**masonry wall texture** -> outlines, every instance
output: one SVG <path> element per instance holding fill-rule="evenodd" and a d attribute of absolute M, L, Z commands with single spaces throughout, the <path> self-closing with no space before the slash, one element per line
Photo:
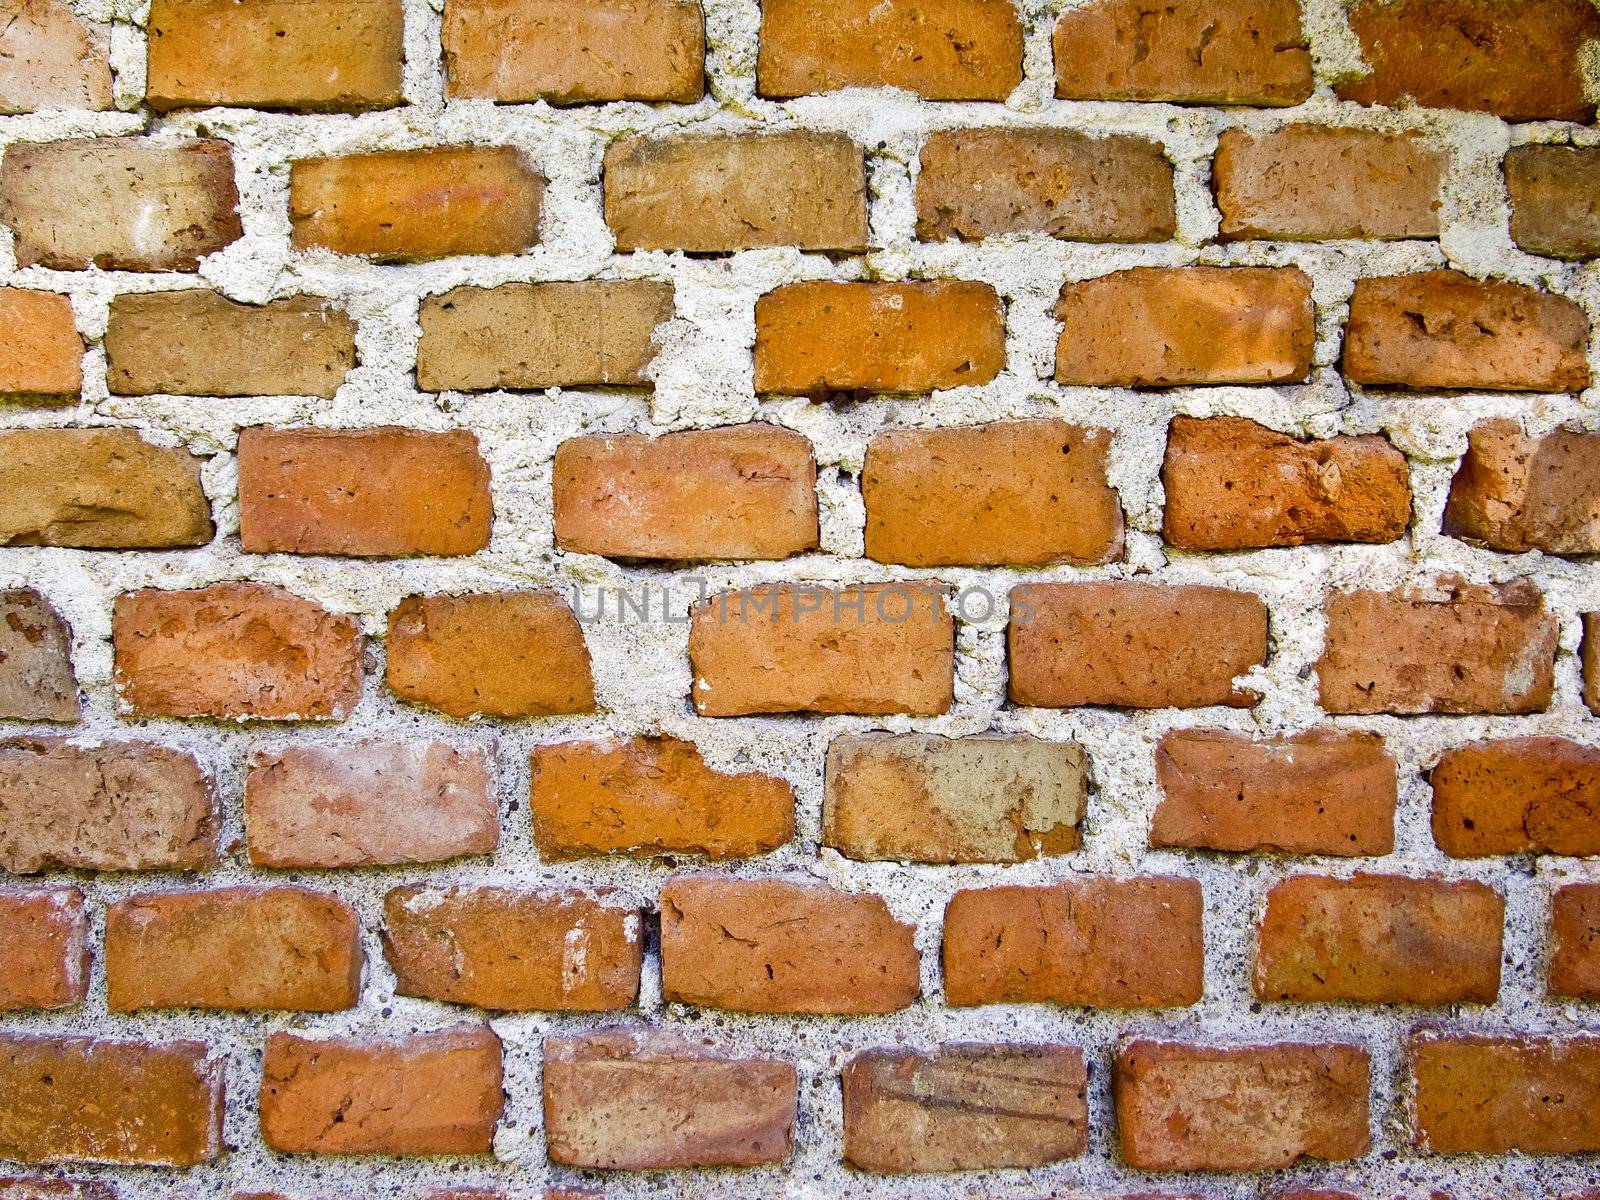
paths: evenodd
<path fill-rule="evenodd" d="M 0 1200 L 643 1200 L 1128 1200 L 1595 1200 L 1600 1175 L 1600 8 L 1586 0 L 0 0 Z"/>

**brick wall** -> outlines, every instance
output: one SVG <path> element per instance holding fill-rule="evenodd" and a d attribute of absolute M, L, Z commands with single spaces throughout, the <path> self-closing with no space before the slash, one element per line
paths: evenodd
<path fill-rule="evenodd" d="M 1600 1181 L 1600 392 L 1591 385 L 1600 307 L 1599 14 L 1589 0 L 1084 0 L 151 0 L 3 0 L 0 43 L 0 1029 L 0 1198 L 425 1197 L 1175 1197 L 1558 1200 Z"/>

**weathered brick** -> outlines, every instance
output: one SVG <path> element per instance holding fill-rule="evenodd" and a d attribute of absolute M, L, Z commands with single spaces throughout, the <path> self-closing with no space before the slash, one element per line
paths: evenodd
<path fill-rule="evenodd" d="M 596 1169 L 640 1169 L 763 1165 L 784 1162 L 792 1152 L 798 1104 L 798 1077 L 792 1064 L 771 1059 L 739 1058 L 663 1030 L 615 1031 L 579 1038 L 551 1037 L 544 1042 L 544 1115 L 550 1158 L 559 1164 Z"/>
<path fill-rule="evenodd" d="M 639 913 L 582 891 L 524 891 L 495 887 L 437 887 L 421 884 L 393 889 L 384 897 L 384 952 L 397 979 L 397 994 L 510 1011 L 605 1011 L 633 1006 L 638 996 L 643 949 Z"/>
<path fill-rule="evenodd" d="M 1583 259 L 1600 255 L 1600 148 L 1539 145 L 1523 145 L 1509 149 L 1503 166 L 1511 205 L 1511 234 L 1515 243 L 1528 252 L 1566 259 Z"/>
<path fill-rule="evenodd" d="M 1006 886 L 956 891 L 945 911 L 942 953 L 946 1002 L 950 1007 L 1031 1001 L 1097 1007 L 1181 1007 L 1199 1002 L 1204 986 L 1203 895 L 1199 881 L 1180 877 L 1148 876 L 1123 879 L 1085 877 L 1049 886 Z"/>
<path fill-rule="evenodd" d="M 1330 713 L 1524 713 L 1542 711 L 1550 705 L 1558 630 L 1556 619 L 1544 610 L 1543 597 L 1527 580 L 1501 585 L 1469 585 L 1448 577 L 1391 592 L 1337 591 L 1327 600 L 1325 648 L 1316 666 L 1322 707 Z"/>
<path fill-rule="evenodd" d="M 359 557 L 394 557 L 410 555 L 470 555 L 487 547 L 494 519 L 489 467 L 480 454 L 477 436 L 466 429 L 432 432 L 395 427 L 346 430 L 310 428 L 285 429 L 257 426 L 241 430 L 238 441 L 240 547 L 247 553 L 326 554 Z"/>
<path fill-rule="evenodd" d="M 762 585 L 714 595 L 692 606 L 688 649 L 692 675 L 691 700 L 701 716 L 733 716 L 788 712 L 939 714 L 951 708 L 954 689 L 954 623 L 945 606 L 946 587 L 914 581 L 832 588 L 819 585 Z"/>
<path fill-rule="evenodd" d="M 1159 144 L 1140 137 L 1116 134 L 1100 137 L 1065 129 L 974 128 L 931 132 L 922 147 L 916 193 L 917 237 L 931 242 L 955 238 L 969 242 L 1013 233 L 1040 232 L 1069 241 L 1100 242 L 1168 241 L 1176 232 L 1176 208 L 1172 166 Z"/>
<path fill-rule="evenodd" d="M 13 230 L 18 265 L 70 270 L 196 271 L 200 260 L 242 237 L 231 149 L 226 142 L 203 139 L 160 145 L 133 136 L 11 144 L 0 159 L 0 221 Z"/>
<path fill-rule="evenodd" d="M 1107 461 L 1112 439 L 1108 431 L 1051 420 L 1028 420 L 949 429 L 890 429 L 876 435 L 869 445 L 860 481 L 866 510 L 865 553 L 877 561 L 915 566 L 1041 564 L 1054 562 L 1097 563 L 1119 559 L 1123 550 L 1123 516 L 1119 496 L 1107 481 Z"/>
<path fill-rule="evenodd" d="M 136 896 L 110 905 L 105 916 L 105 961 L 108 1009 L 117 1013 L 150 1008 L 337 1010 L 353 1007 L 358 1000 L 363 962 L 360 915 L 337 896 L 299 887 L 236 887 L 216 890 Z"/>
<path fill-rule="evenodd" d="M 614 557 L 678 560 L 727 559 L 780 559 L 818 548 L 819 528 L 815 460 L 810 440 L 798 433 L 762 422 L 724 428 L 670 433 L 655 438 L 645 435 L 600 435 L 570 439 L 557 447 L 553 471 L 554 536 L 560 550 Z"/>
<path fill-rule="evenodd" d="M 1532 853 L 1580 856 L 1600 855 L 1600 749 L 1557 737 L 1528 737 L 1477 742 L 1447 750 L 1427 775 L 1433 792 L 1432 828 L 1435 841 L 1446 854 L 1460 858 Z"/>
<path fill-rule="evenodd" d="M 100 549 L 150 549 L 204 545 L 215 535 L 209 506 L 199 476 L 205 460 L 183 449 L 153 445 L 133 428 L 32 428 L 0 432 L 0 545 L 37 545 Z"/>
<path fill-rule="evenodd" d="M 1366 1051 L 1351 1045 L 1278 1043 L 1270 1045 L 1216 1047 L 1136 1040 L 1119 1052 L 1114 1067 L 1113 1090 L 1122 1156 L 1134 1169 L 1168 1171 L 1282 1169 L 1305 1157 L 1341 1161 L 1361 1157 L 1369 1147 L 1369 1057 Z"/>
<path fill-rule="evenodd" d="M 404 51 L 404 14 L 401 0 L 250 0 L 152 0 L 148 22 L 147 101 L 157 111 L 214 105 L 344 112 L 396 106 L 400 102 Z"/>
<path fill-rule="evenodd" d="M 1052 34 L 1057 97 L 1069 99 L 1105 99 L 1210 104 L 1294 105 L 1310 97 L 1313 89 L 1312 63 L 1301 28 L 1300 0 L 1237 0 L 1224 10 L 1197 0 L 1176 0 L 1159 7 L 1137 0 L 1096 0 L 1064 13 Z"/>
<path fill-rule="evenodd" d="M 879 895 L 840 892 L 814 881 L 799 879 L 740 880 L 717 876 L 679 876 L 668 881 L 661 891 L 661 954 L 663 995 L 668 1002 L 747 1012 L 829 1014 L 887 1013 L 910 1006 L 920 993 L 919 962 L 913 926 L 897 921 Z"/>
<path fill-rule="evenodd" d="M 62 109 L 106 110 L 112 107 L 111 73 L 108 55 L 109 33 L 106 25 L 81 19 L 66 0 L 19 0 L 7 7 L 7 24 L 0 32 L 0 114 Z"/>
<path fill-rule="evenodd" d="M 1166 495 L 1162 536 L 1168 544 L 1185 549 L 1232 550 L 1326 542 L 1391 542 L 1405 535 L 1412 511 L 1407 458 L 1380 434 L 1303 440 L 1236 416 L 1201 419 L 1177 414 L 1171 422 L 1161 478 Z"/>
<path fill-rule="evenodd" d="M 1411 1039 L 1413 1140 L 1418 1149 L 1437 1154 L 1479 1153 L 1570 1154 L 1600 1151 L 1600 1037 L 1479 1036 L 1420 1029 Z"/>
<path fill-rule="evenodd" d="M 1221 132 L 1213 170 L 1223 238 L 1309 240 L 1359 239 L 1388 240 L 1438 237 L 1440 191 L 1449 155 L 1426 144 L 1415 133 L 1387 134 L 1370 130 L 1292 124 L 1260 135 L 1238 127 Z"/>
<path fill-rule="evenodd" d="M 529 803 L 535 843 L 545 861 L 609 853 L 641 857 L 688 853 L 720 858 L 744 857 L 774 850 L 794 836 L 795 795 L 782 777 L 755 772 L 724 773 L 707 766 L 694 743 L 670 737 L 635 737 L 542 745 L 532 751 Z"/>
<path fill-rule="evenodd" d="M 1590 325 L 1582 309 L 1572 300 L 1519 284 L 1477 280 L 1449 269 L 1411 275 L 1357 280 L 1344 342 L 1343 371 L 1351 381 L 1367 386 L 1415 389 L 1469 389 L 1576 393 L 1589 385 L 1590 371 L 1585 357 Z"/>
<path fill-rule="evenodd" d="M 1574 883 L 1558 888 L 1552 897 L 1549 937 L 1551 948 L 1549 990 L 1552 995 L 1588 999 L 1600 999 L 1600 883 Z"/>
<path fill-rule="evenodd" d="M 898 87 L 933 100 L 1004 100 L 1022 80 L 1023 30 L 1012 0 L 764 0 L 757 61 L 757 92 L 765 98 L 783 98 L 830 92 L 853 87 Z"/>
<path fill-rule="evenodd" d="M 393 1040 L 343 1038 L 310 1040 L 279 1031 L 267 1037 L 259 1097 L 261 1137 L 270 1148 L 285 1153 L 426 1155 L 437 1154 L 488 1154 L 504 1105 L 501 1041 L 486 1025 L 469 1025 Z"/>
<path fill-rule="evenodd" d="M 557 105 L 622 100 L 694 103 L 704 95 L 705 23 L 698 0 L 591 0 L 579 5 L 566 0 L 446 0 L 442 28 L 448 96 L 515 102 L 545 100 Z"/>
<path fill-rule="evenodd" d="M 1580 653 L 1583 682 L 1583 701 L 1592 713 L 1600 716 L 1600 613 L 1588 613 L 1582 615 L 1583 632 Z"/>
<path fill-rule="evenodd" d="M 716 253 L 773 246 L 792 246 L 811 251 L 861 252 L 868 246 L 867 188 L 863 149 L 845 134 L 803 131 L 624 139 L 609 144 L 604 155 L 604 213 L 619 252 L 658 250 Z"/>
<path fill-rule="evenodd" d="M 117 686 L 124 710 L 134 715 L 282 720 L 344 719 L 360 700 L 363 680 L 363 641 L 355 620 L 271 585 L 229 582 L 187 591 L 140 590 L 117 596 L 112 627 Z"/>
<path fill-rule="evenodd" d="M 205 1044 L 186 1040 L 162 1044 L 57 1036 L 0 1035 L 0 1158 L 27 1163 L 98 1163 L 188 1167 L 216 1159 L 222 1152 L 224 1063 L 209 1058 Z"/>
<path fill-rule="evenodd" d="M 0 1011 L 58 1008 L 82 1003 L 88 991 L 91 960 L 83 893 L 75 886 L 45 890 L 0 892 L 0 927 L 6 930 L 6 940 L 0 956 Z"/>
<path fill-rule="evenodd" d="M 406 597 L 388 616 L 387 685 L 401 699 L 431 707 L 454 717 L 486 716 L 543 716 L 594 711 L 595 696 L 589 656 L 581 628 L 566 601 L 553 592 L 529 591 L 458 595 L 422 595 Z"/>
<path fill-rule="evenodd" d="M 34 398 L 57 401 L 75 397 L 81 392 L 84 344 L 77 330 L 70 298 L 56 293 L 13 288 L 0 289 L 0 327 L 7 329 L 7 337 L 0 347 L 0 396 L 25 399 Z"/>
<path fill-rule="evenodd" d="M 1174 730 L 1162 736 L 1155 750 L 1156 777 L 1163 797 L 1152 818 L 1150 845 L 1242 852 L 1263 851 L 1357 857 L 1388 855 L 1393 849 L 1398 787 L 1395 761 L 1376 734 L 1328 728 L 1260 739 L 1226 730 Z"/>
<path fill-rule="evenodd" d="M 1394 106 L 1410 98 L 1422 106 L 1492 112 L 1509 121 L 1548 119 L 1587 122 L 1595 116 L 1595 104 L 1586 97 L 1577 49 L 1600 35 L 1600 15 L 1584 0 L 1360 0 L 1350 7 L 1349 20 L 1371 74 L 1338 82 L 1334 90 L 1342 100 Z"/>
<path fill-rule="evenodd" d="M 491 854 L 499 844 L 499 823 L 488 755 L 481 750 L 461 751 L 442 743 L 359 740 L 328 747 L 301 745 L 254 753 L 245 786 L 244 811 L 250 862 L 269 867 L 340 867 L 440 861 L 464 855 Z"/>
<path fill-rule="evenodd" d="M 321 297 L 299 296 L 260 305 L 238 304 L 208 289 L 120 295 L 112 300 L 105 340 L 108 390 L 121 395 L 177 394 L 227 397 L 285 395 L 332 398 L 356 361 L 355 322 Z"/>
<path fill-rule="evenodd" d="M 79 716 L 78 690 L 71 655 L 71 631 L 44 595 L 30 589 L 0 590 L 0 718 L 11 719 L 74 722 Z"/>
<path fill-rule="evenodd" d="M 418 385 L 426 391 L 518 389 L 583 386 L 648 386 L 655 352 L 651 334 L 674 315 L 674 290 L 672 284 L 641 280 L 590 280 L 574 282 L 510 283 L 491 288 L 463 287 L 423 299 L 417 369 Z"/>
<path fill-rule="evenodd" d="M 1297 268 L 1203 267 L 1139 267 L 1064 286 L 1054 316 L 1064 327 L 1058 341 L 1055 379 L 1061 383 L 1092 386 L 1167 387 L 1206 384 L 1257 384 L 1295 382 L 1308 377 L 1316 341 L 1310 278 Z"/>
<path fill-rule="evenodd" d="M 1087 800 L 1088 761 L 1083 749 L 1073 742 L 1048 742 L 1021 735 L 947 737 L 935 734 L 870 734 L 838 736 L 828 748 L 824 785 L 823 842 L 853 859 L 922 862 L 1017 862 L 1076 849 Z"/>
<path fill-rule="evenodd" d="M 145 742 L 75 743 L 62 737 L 29 737 L 0 741 L 0 869 L 27 875 L 54 867 L 82 870 L 202 869 L 218 861 L 221 822 L 212 781 L 191 755 Z"/>
<path fill-rule="evenodd" d="M 296 250 L 323 248 L 342 254 L 368 257 L 380 262 L 422 260 L 461 255 L 515 255 L 538 244 L 544 179 L 525 162 L 520 151 L 508 145 L 434 148 L 309 159 L 293 162 L 290 175 L 291 242 Z"/>
<path fill-rule="evenodd" d="M 1477 425 L 1469 432 L 1467 450 L 1453 479 L 1442 523 L 1445 534 L 1499 551 L 1516 552 L 1538 549 L 1550 554 L 1600 554 L 1600 434 L 1558 429 L 1538 438 L 1527 436 L 1515 419 L 1497 419 Z"/>
<path fill-rule="evenodd" d="M 117 1200 L 117 1193 L 113 1184 L 107 1180 L 86 1179 L 24 1178 L 9 1177 L 0 1179 L 0 1200 Z"/>
<path fill-rule="evenodd" d="M 1223 588 L 1110 582 L 1106 583 L 1020 585 L 1011 590 L 1008 631 L 1009 695 L 1015 704 L 1046 707 L 1104 706 L 1138 708 L 1226 706 L 1250 707 L 1259 695 L 1234 683 L 1235 678 L 1266 662 L 1268 647 L 1268 609 L 1258 595 Z"/>
<path fill-rule="evenodd" d="M 1005 333 L 1001 301 L 990 284 L 948 280 L 899 283 L 859 282 L 811 282 L 788 285 L 761 296 L 756 304 L 754 389 L 763 393 L 814 394 L 833 392 L 922 392 L 987 383 L 995 378 L 1005 365 Z"/>

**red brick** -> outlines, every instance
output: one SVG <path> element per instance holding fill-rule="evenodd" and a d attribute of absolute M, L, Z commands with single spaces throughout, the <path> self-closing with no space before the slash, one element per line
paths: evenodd
<path fill-rule="evenodd" d="M 346 1039 L 307 1040 L 281 1031 L 267 1036 L 259 1098 L 261 1137 L 270 1149 L 288 1153 L 424 1155 L 443 1154 L 488 1154 L 504 1105 L 501 1040 L 485 1025 L 468 1025 L 396 1040 Z"/>
<path fill-rule="evenodd" d="M 1527 252 L 1565 259 L 1584 259 L 1600 255 L 1600 148 L 1541 145 L 1526 145 L 1510 148 L 1503 163 L 1511 207 L 1511 232 L 1513 240 Z"/>
<path fill-rule="evenodd" d="M 951 429 L 890 429 L 876 435 L 869 444 L 860 482 L 866 509 L 865 553 L 877 561 L 915 566 L 1098 563 L 1122 557 L 1124 519 L 1118 494 L 1107 482 L 1107 461 L 1112 439 L 1108 431 L 1051 420 L 1030 420 Z"/>
<path fill-rule="evenodd" d="M 637 1001 L 643 950 L 639 912 L 577 890 L 520 891 L 506 888 L 433 887 L 421 884 L 393 889 L 385 896 L 383 945 L 399 994 L 508 1011 L 604 1011 L 629 1007 Z"/>
<path fill-rule="evenodd" d="M 357 1004 L 363 964 L 360 915 L 337 896 L 298 887 L 240 887 L 206 891 L 135 896 L 107 907 L 104 951 L 108 1008 L 116 1013 L 151 1008 L 342 1010 Z"/>
<path fill-rule="evenodd" d="M 555 542 L 561 550 L 614 557 L 677 560 L 726 559 L 780 559 L 818 548 L 819 537 L 815 460 L 810 440 L 798 433 L 761 422 L 723 428 L 669 433 L 655 438 L 644 435 L 600 435 L 570 439 L 557 447 L 553 472 Z"/>
<path fill-rule="evenodd" d="M 1285 1169 L 1305 1157 L 1341 1161 L 1360 1157 L 1369 1149 L 1369 1057 L 1358 1046 L 1283 1043 L 1254 1046 L 1210 1047 L 1166 1042 L 1134 1041 L 1117 1055 L 1113 1087 L 1122 1156 L 1133 1169 L 1161 1171 Z"/>
<path fill-rule="evenodd" d="M 1155 751 L 1156 777 L 1163 797 L 1152 818 L 1150 845 L 1241 852 L 1274 851 L 1285 853 L 1360 857 L 1385 855 L 1393 851 L 1398 788 L 1395 760 L 1376 734 L 1323 728 L 1292 735 L 1263 738 L 1222 730 L 1174 730 L 1162 736 Z"/>
<path fill-rule="evenodd" d="M 106 24 L 82 20 L 65 0 L 24 0 L 9 7 L 7 24 L 0 34 L 0 114 L 62 109 L 106 110 L 112 107 L 111 73 L 108 56 L 109 30 Z"/>
<path fill-rule="evenodd" d="M 1530 737 L 1477 742 L 1446 751 L 1427 775 L 1433 792 L 1432 827 L 1435 841 L 1447 855 L 1462 858 L 1531 853 L 1550 853 L 1575 856 L 1600 855 L 1600 749 L 1555 737 Z"/>
<path fill-rule="evenodd" d="M 661 951 L 663 995 L 668 1002 L 746 1012 L 829 1014 L 887 1013 L 910 1006 L 919 995 L 920 958 L 913 942 L 914 927 L 895 920 L 881 896 L 841 892 L 808 880 L 739 880 L 716 876 L 678 876 L 665 883 L 661 893 Z"/>
<path fill-rule="evenodd" d="M 340 867 L 441 861 L 460 856 L 492 853 L 499 844 L 498 812 L 488 755 L 480 750 L 459 751 L 443 742 L 356 740 L 329 747 L 302 745 L 258 751 L 251 757 L 245 789 L 244 809 L 250 862 L 266 867 Z"/>
<path fill-rule="evenodd" d="M 59 401 L 77 396 L 81 392 L 84 343 L 77 330 L 70 298 L 56 293 L 15 288 L 0 289 L 0 324 L 9 334 L 0 349 L 0 394 L 8 398 Z"/>
<path fill-rule="evenodd" d="M 77 721 L 80 711 L 78 691 L 72 659 L 71 631 L 44 595 L 30 589 L 0 590 L 0 718 L 66 722 Z"/>
<path fill-rule="evenodd" d="M 1576 883 L 1557 888 L 1552 898 L 1549 938 L 1551 947 L 1549 989 L 1551 995 L 1587 999 L 1600 999 L 1600 883 Z"/>
<path fill-rule="evenodd" d="M 0 926 L 6 930 L 6 943 L 0 951 L 0 1010 L 48 1009 L 80 1004 L 85 999 L 89 985 L 90 955 L 83 893 L 76 886 L 45 890 L 0 892 Z"/>
<path fill-rule="evenodd" d="M 582 1038 L 551 1037 L 544 1043 L 544 1120 L 552 1162 L 591 1169 L 641 1169 L 764 1165 L 784 1162 L 792 1153 L 798 1104 L 798 1078 L 792 1064 L 769 1059 L 739 1058 L 663 1030 L 612 1031 Z"/>
<path fill-rule="evenodd" d="M 1600 715 L 1600 613 L 1582 614 L 1583 633 L 1580 650 L 1581 665 L 1583 680 L 1583 702 L 1593 714 Z"/>
<path fill-rule="evenodd" d="M 1009 694 L 1014 704 L 1047 707 L 1105 706 L 1139 708 L 1226 706 L 1247 708 L 1260 698 L 1254 692 L 1234 685 L 1235 678 L 1266 662 L 1268 646 L 1268 609 L 1258 595 L 1221 588 L 1112 582 L 1105 583 L 1020 585 L 1011 590 L 1008 632 Z"/>
<path fill-rule="evenodd" d="M 206 1045 L 192 1041 L 156 1043 L 10 1034 L 0 1036 L 0 1158 L 25 1163 L 94 1163 L 188 1167 L 215 1159 L 222 1153 L 224 1063 L 209 1058 Z"/>
<path fill-rule="evenodd" d="M 725 773 L 707 766 L 694 743 L 669 737 L 637 737 L 539 745 L 532 751 L 529 802 L 535 843 L 544 861 L 604 854 L 644 857 L 684 853 L 730 858 L 766 853 L 785 844 L 794 834 L 796 800 L 791 786 L 780 777 L 756 772 Z"/>
<path fill-rule="evenodd" d="M 141 716 L 206 717 L 229 719 L 344 719 L 360 700 L 363 679 L 362 640 L 355 620 L 268 584 L 222 583 L 187 591 L 142 590 L 117 596 L 112 625 L 117 685 L 124 711 Z"/>
<path fill-rule="evenodd" d="M 1084 877 L 1050 886 L 1006 886 L 956 891 L 945 912 L 942 952 L 946 1003 L 952 1007 L 1017 1002 L 1124 1008 L 1183 1007 L 1200 1001 L 1204 983 L 1203 894 L 1198 881 L 1179 877 L 1149 876 L 1124 879 Z"/>
<path fill-rule="evenodd" d="M 1600 435 L 1558 428 L 1539 438 L 1526 436 L 1517 420 L 1501 419 L 1478 424 L 1469 432 L 1467 450 L 1453 479 L 1442 522 L 1445 534 L 1499 551 L 1516 552 L 1538 549 L 1550 554 L 1600 554 Z"/>
<path fill-rule="evenodd" d="M 1166 387 L 1211 384 L 1262 384 L 1300 381 L 1309 376 L 1316 339 L 1310 279 L 1297 268 L 1139 267 L 1064 286 L 1054 316 L 1064 327 L 1058 341 L 1055 377 L 1058 382 L 1085 386 Z"/>
<path fill-rule="evenodd" d="M 1422 1029 L 1411 1037 L 1413 1143 L 1421 1150 L 1437 1154 L 1571 1154 L 1600 1152 L 1600 1037 L 1479 1036 Z"/>
<path fill-rule="evenodd" d="M 470 555 L 488 546 L 493 518 L 489 467 L 480 454 L 476 435 L 466 430 L 430 432 L 394 427 L 351 430 L 250 427 L 238 434 L 238 476 L 241 548 L 247 553 L 289 553 L 376 557 L 415 555 Z"/>

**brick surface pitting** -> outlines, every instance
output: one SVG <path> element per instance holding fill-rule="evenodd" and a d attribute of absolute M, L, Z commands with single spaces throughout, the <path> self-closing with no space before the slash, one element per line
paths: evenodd
<path fill-rule="evenodd" d="M 1447 750 L 1427 775 L 1432 791 L 1432 831 L 1439 848 L 1452 857 L 1467 858 L 1512 854 L 1551 853 L 1577 856 L 1600 855 L 1600 749 L 1560 738 L 1530 737 L 1469 743 Z"/>
<path fill-rule="evenodd" d="M 0 922 L 7 931 L 7 942 L 0 954 L 0 1011 L 58 1008 L 82 1003 L 88 991 L 91 965 L 88 922 L 82 891 L 75 887 L 33 891 L 0 891 Z"/>
<path fill-rule="evenodd" d="M 1558 429 L 1538 439 L 1525 435 L 1513 420 L 1480 424 L 1469 432 L 1468 445 L 1451 486 L 1443 522 L 1445 533 L 1498 551 L 1516 552 L 1537 549 L 1554 554 L 1600 554 L 1600 434 Z"/>
<path fill-rule="evenodd" d="M 80 715 L 79 691 L 72 659 L 72 633 L 46 597 L 31 589 L 0 591 L 0 718 L 74 723 Z"/>

